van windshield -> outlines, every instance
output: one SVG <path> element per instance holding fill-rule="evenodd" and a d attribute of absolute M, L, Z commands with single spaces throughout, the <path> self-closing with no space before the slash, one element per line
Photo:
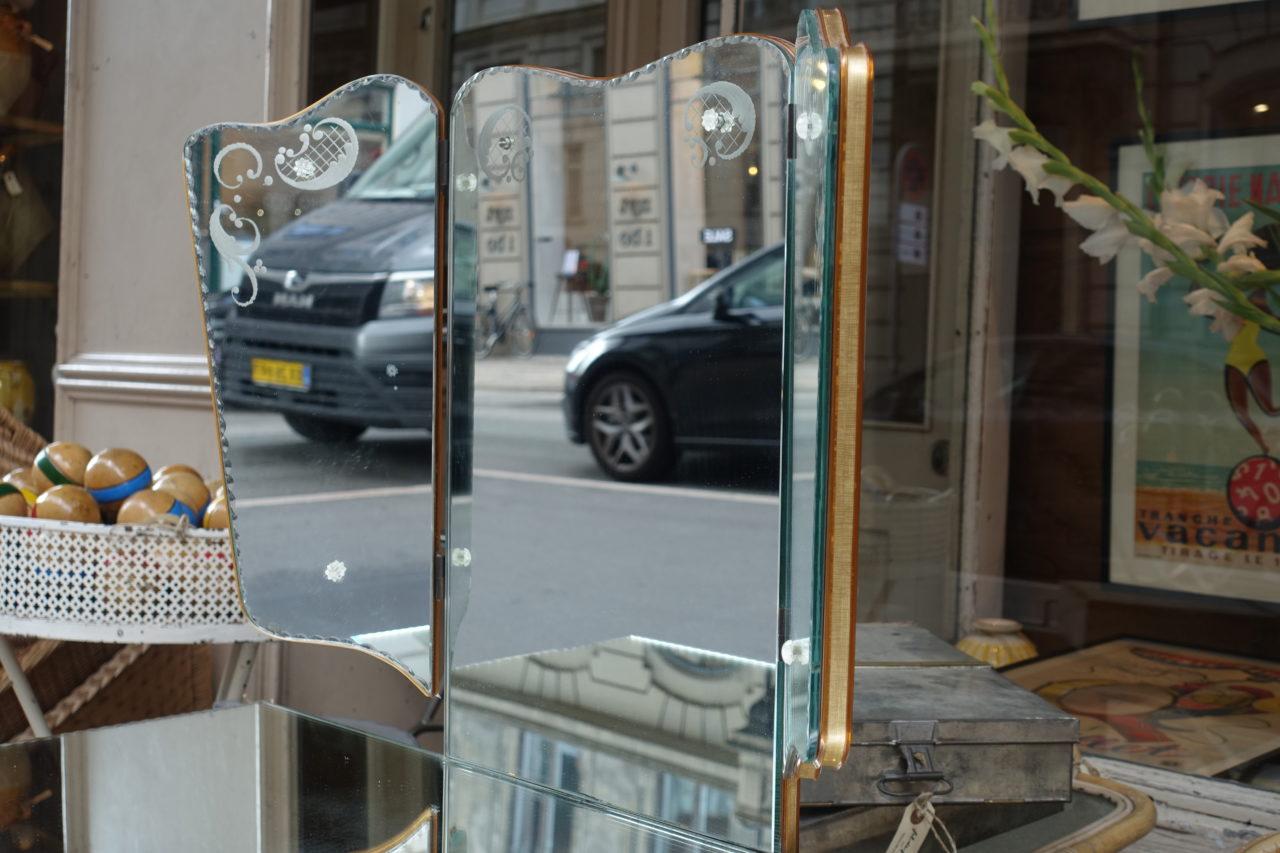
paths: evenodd
<path fill-rule="evenodd" d="M 433 111 L 427 110 L 401 137 L 393 142 L 387 149 L 352 186 L 347 197 L 368 200 L 391 199 L 429 199 L 435 196 L 437 148 L 437 121 Z"/>

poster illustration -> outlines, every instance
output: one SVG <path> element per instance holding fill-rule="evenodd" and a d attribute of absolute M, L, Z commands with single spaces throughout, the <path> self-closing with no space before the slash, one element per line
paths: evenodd
<path fill-rule="evenodd" d="M 1199 775 L 1216 775 L 1280 749 L 1280 666 L 1260 661 L 1139 640 L 1117 640 L 1003 671 L 1008 678 L 1080 719 L 1081 749 L 1088 753 L 1139 762 Z"/>
<path fill-rule="evenodd" d="M 1150 256 L 1132 247 L 1118 256 L 1116 269 L 1110 527 L 1110 579 L 1117 583 L 1273 602 L 1280 601 L 1280 387 L 1280 337 L 1249 322 L 1230 342 L 1211 330 L 1208 320 L 1190 315 L 1183 300 L 1190 287 L 1175 277 L 1151 303 L 1137 292 L 1136 285 L 1152 268 Z M 1225 195 L 1220 204 L 1231 222 L 1249 211 L 1247 200 L 1280 207 L 1280 135 L 1173 142 L 1165 146 L 1170 169 L 1185 169 L 1185 180 L 1200 179 Z M 1159 202 L 1145 189 L 1149 166 L 1141 144 L 1119 149 L 1117 189 L 1149 210 L 1159 210 Z M 1259 293 L 1254 304 L 1280 317 L 1280 293 L 1268 302 Z"/>

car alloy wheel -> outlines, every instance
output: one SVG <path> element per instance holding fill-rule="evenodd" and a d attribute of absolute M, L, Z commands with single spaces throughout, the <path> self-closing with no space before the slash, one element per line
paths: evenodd
<path fill-rule="evenodd" d="M 602 380 L 590 396 L 587 408 L 591 448 L 601 467 L 613 477 L 625 480 L 648 479 L 661 472 L 666 466 L 670 455 L 662 404 L 649 384 L 630 374 L 615 374 Z"/>

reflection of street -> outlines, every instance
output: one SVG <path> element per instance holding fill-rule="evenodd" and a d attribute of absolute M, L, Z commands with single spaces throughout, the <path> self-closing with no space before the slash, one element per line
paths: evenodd
<path fill-rule="evenodd" d="M 429 447 L 422 433 L 373 429 L 357 444 L 315 444 L 296 435 L 278 414 L 229 410 L 226 414 L 240 564 L 250 611 L 259 622 L 294 635 L 330 637 L 426 624 L 429 612 L 430 496 Z"/>
<path fill-rule="evenodd" d="M 769 659 L 772 642 L 757 629 L 776 616 L 777 456 L 752 452 L 730 457 L 688 453 L 669 480 L 658 484 L 624 484 L 606 478 L 585 447 L 568 442 L 560 409 L 562 360 L 539 357 L 527 362 L 495 358 L 477 365 L 476 420 L 477 500 L 475 572 L 458 664 L 572 645 L 633 633 Z M 428 563 L 430 526 L 429 445 L 423 433 L 373 429 L 354 445 L 316 445 L 296 436 L 277 414 L 227 412 L 241 548 L 250 608 L 262 621 L 289 626 L 289 632 L 324 636 L 423 624 L 429 603 Z M 581 587 L 583 560 L 593 566 L 590 589 L 577 589 L 573 619 L 562 618 L 569 587 Z M 340 583 L 325 578 L 325 566 L 339 558 L 348 570 Z M 706 602 L 699 619 L 689 619 L 690 602 Z M 761 589 L 761 595 L 741 596 L 742 589 Z"/>

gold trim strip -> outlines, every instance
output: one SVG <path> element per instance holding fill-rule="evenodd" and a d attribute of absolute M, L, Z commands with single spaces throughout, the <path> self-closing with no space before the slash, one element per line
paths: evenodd
<path fill-rule="evenodd" d="M 817 761 L 823 767 L 839 768 L 847 758 L 852 738 L 853 678 L 857 584 L 858 531 L 862 436 L 862 398 L 865 314 L 867 233 L 873 64 L 865 45 L 851 46 L 843 14 L 833 9 L 817 13 L 825 37 L 840 50 L 840 106 L 836 171 L 835 258 L 832 300 L 832 338 L 830 351 L 831 401 L 828 416 L 827 476 L 825 491 L 827 513 L 823 573 L 824 586 Z"/>

